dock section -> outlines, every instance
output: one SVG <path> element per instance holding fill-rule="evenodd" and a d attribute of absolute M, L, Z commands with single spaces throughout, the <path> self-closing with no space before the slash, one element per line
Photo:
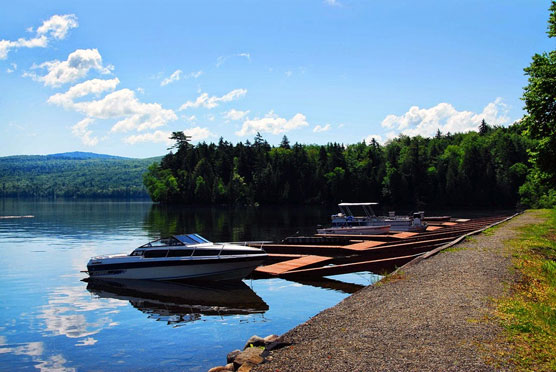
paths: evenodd
<path fill-rule="evenodd" d="M 454 219 L 447 221 L 443 218 L 436 221 L 431 221 L 426 231 L 420 233 L 408 232 L 398 232 L 381 235 L 360 235 L 318 234 L 308 237 L 303 236 L 286 238 L 282 243 L 266 243 L 261 246 L 270 255 L 266 265 L 259 267 L 255 270 L 255 276 L 273 276 L 293 278 L 333 275 L 362 271 L 371 271 L 376 272 L 387 271 L 403 264 L 420 255 L 450 242 L 464 235 L 503 220 L 506 216 L 472 219 Z"/>

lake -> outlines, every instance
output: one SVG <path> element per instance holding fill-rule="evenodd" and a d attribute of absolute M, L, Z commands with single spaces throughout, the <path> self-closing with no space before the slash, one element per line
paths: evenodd
<path fill-rule="evenodd" d="M 338 276 L 310 285 L 279 279 L 246 280 L 236 285 L 189 285 L 174 283 L 139 283 L 123 286 L 92 285 L 82 281 L 87 261 L 91 256 L 109 253 L 128 252 L 150 240 L 175 233 L 196 232 L 214 241 L 277 240 L 296 233 L 313 234 L 317 224 L 326 224 L 336 207 L 308 207 L 208 208 L 164 207 L 147 202 L 51 201 L 28 201 L 5 199 L 0 201 L 0 216 L 35 216 L 31 218 L 0 219 L 0 370 L 79 371 L 83 370 L 138 371 L 160 370 L 171 371 L 205 371 L 213 366 L 225 364 L 226 353 L 241 347 L 251 335 L 281 334 L 340 301 L 362 285 L 372 284 L 381 277 L 368 272 Z"/>

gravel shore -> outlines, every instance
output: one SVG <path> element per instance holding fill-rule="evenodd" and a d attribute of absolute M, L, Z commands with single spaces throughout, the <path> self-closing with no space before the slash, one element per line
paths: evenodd
<path fill-rule="evenodd" d="M 293 346 L 271 352 L 271 360 L 256 367 L 253 371 L 486 371 L 504 370 L 488 362 L 491 351 L 485 344 L 496 344 L 500 347 L 502 329 L 488 317 L 493 308 L 492 299 L 503 295 L 511 283 L 518 279 L 511 267 L 511 254 L 504 246 L 504 241 L 515 236 L 519 226 L 535 223 L 536 219 L 531 213 L 524 213 L 502 224 L 491 234 L 476 235 L 446 251 L 403 269 L 399 273 L 376 285 L 364 288 L 335 306 L 324 311 L 283 335 L 282 340 Z"/>

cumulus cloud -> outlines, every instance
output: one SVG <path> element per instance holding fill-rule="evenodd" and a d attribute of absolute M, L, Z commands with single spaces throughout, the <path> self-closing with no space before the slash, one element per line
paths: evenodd
<path fill-rule="evenodd" d="M 50 86 L 57 87 L 69 82 L 73 82 L 81 78 L 85 77 L 90 70 L 95 70 L 103 74 L 110 74 L 114 66 L 103 66 L 102 58 L 97 49 L 78 49 L 67 56 L 67 61 L 61 61 L 55 60 L 45 62 L 37 66 L 31 67 L 34 69 L 45 69 L 49 72 L 43 76 L 39 76 L 33 73 L 26 73 L 25 76 L 29 76 L 38 81 L 43 82 L 45 86 Z"/>
<path fill-rule="evenodd" d="M 324 132 L 330 130 L 331 127 L 330 124 L 326 124 L 325 126 L 316 125 L 313 129 L 314 134 L 315 133 Z"/>
<path fill-rule="evenodd" d="M 412 106 L 405 114 L 399 116 L 395 115 L 388 115 L 381 123 L 382 127 L 389 129 L 395 133 L 401 133 L 411 136 L 422 135 L 420 136 L 430 137 L 434 136 L 439 129 L 442 132 L 459 132 L 476 131 L 479 125 L 483 119 L 491 125 L 500 125 L 507 124 L 509 121 L 507 105 L 503 103 L 502 98 L 496 98 L 496 100 L 488 104 L 484 108 L 482 112 L 476 113 L 469 111 L 457 111 L 451 104 L 445 103 L 441 103 L 433 107 L 426 109 L 422 109 L 416 106 Z"/>
<path fill-rule="evenodd" d="M 237 109 L 232 109 L 227 112 L 224 113 L 223 116 L 225 119 L 237 121 L 238 120 L 240 120 L 247 116 L 250 111 L 249 110 L 245 111 L 235 110 Z"/>
<path fill-rule="evenodd" d="M 271 111 L 262 118 L 256 118 L 252 120 L 248 119 L 244 121 L 241 129 L 235 133 L 239 136 L 244 136 L 261 132 L 261 133 L 265 132 L 275 134 L 285 133 L 294 129 L 309 125 L 304 114 L 298 113 L 288 120 L 277 115 L 272 111 Z"/>
<path fill-rule="evenodd" d="M 170 139 L 171 132 L 157 130 L 156 132 L 129 136 L 123 141 L 130 144 L 134 144 L 142 142 L 147 142 L 164 143 L 167 145 L 171 145 L 174 141 Z M 196 127 L 183 130 L 184 134 L 191 136 L 191 141 L 199 141 L 211 137 L 215 137 L 215 134 L 211 132 L 207 128 Z"/>
<path fill-rule="evenodd" d="M 95 121 L 91 118 L 86 118 L 75 124 L 72 128 L 72 132 L 74 136 L 79 137 L 84 145 L 89 146 L 95 146 L 98 142 L 98 137 L 92 137 L 92 131 L 88 129 L 89 125 Z"/>
<path fill-rule="evenodd" d="M 48 103 L 54 104 L 68 108 L 72 108 L 74 105 L 74 100 L 91 94 L 98 95 L 106 91 L 113 91 L 120 82 L 118 78 L 108 80 L 94 79 L 77 84 L 69 89 L 64 93 L 58 93 L 48 98 Z"/>
<path fill-rule="evenodd" d="M 23 48 L 46 47 L 51 39 L 63 39 L 66 37 L 69 30 L 78 26 L 77 17 L 71 13 L 67 15 L 55 15 L 42 23 L 37 29 L 34 37 L 29 39 L 21 38 L 14 41 L 4 39 L 0 41 L 0 59 L 6 59 L 11 50 L 19 48 Z M 32 32 L 33 28 L 29 28 L 28 31 Z"/>
<path fill-rule="evenodd" d="M 194 101 L 188 101 L 179 107 L 179 111 L 185 110 L 189 108 L 194 108 L 203 107 L 209 109 L 216 107 L 222 102 L 229 102 L 240 98 L 246 95 L 247 91 L 246 89 L 235 89 L 224 95 L 220 97 L 214 96 L 209 97 L 208 93 L 203 93 Z"/>
<path fill-rule="evenodd" d="M 129 89 L 123 89 L 112 92 L 97 100 L 75 102 L 75 99 L 91 94 L 98 94 L 110 90 L 114 90 L 119 82 L 117 78 L 109 80 L 94 79 L 73 86 L 64 93 L 59 93 L 52 96 L 48 99 L 49 103 L 54 104 L 83 113 L 90 119 L 121 119 L 111 128 L 111 132 L 153 129 L 162 126 L 171 121 L 177 120 L 177 116 L 173 110 L 165 109 L 158 103 L 146 103 L 140 102 L 133 91 Z"/>
<path fill-rule="evenodd" d="M 165 109 L 158 103 L 144 103 L 139 101 L 135 95 L 135 92 L 129 89 L 122 89 L 108 94 L 100 100 L 73 103 L 74 108 L 90 117 L 104 119 L 119 118 L 123 117 L 123 119 L 117 122 L 111 129 L 112 132 L 124 132 L 136 129 L 140 131 L 148 129 L 153 129 L 164 125 L 170 121 L 177 120 L 177 116 L 173 110 Z"/>
<path fill-rule="evenodd" d="M 37 35 L 48 35 L 55 39 L 64 39 L 70 29 L 78 27 L 77 17 L 73 14 L 68 15 L 54 15 L 49 19 L 43 22 L 41 26 L 36 29 Z"/>

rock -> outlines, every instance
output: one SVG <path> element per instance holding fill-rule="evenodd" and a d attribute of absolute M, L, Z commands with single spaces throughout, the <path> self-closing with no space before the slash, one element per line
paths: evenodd
<path fill-rule="evenodd" d="M 249 363 L 251 362 L 246 362 L 236 371 L 239 372 L 249 372 L 258 364 Z"/>
<path fill-rule="evenodd" d="M 244 347 L 244 350 L 248 348 L 252 345 L 253 347 L 258 346 L 263 346 L 265 345 L 265 341 L 263 338 L 256 335 L 254 335 L 249 338 Z"/>
<path fill-rule="evenodd" d="M 274 342 L 278 340 L 279 336 L 272 334 L 267 336 L 263 339 L 265 344 L 273 343 Z"/>
<path fill-rule="evenodd" d="M 230 369 L 228 366 L 230 365 L 225 365 L 227 366 L 220 366 L 214 367 L 208 370 L 208 372 L 226 372 L 233 371 L 233 366 L 232 364 Z"/>
<path fill-rule="evenodd" d="M 237 349 L 227 354 L 227 363 L 233 363 L 234 359 L 238 356 L 237 355 L 241 353 L 241 350 Z"/>
<path fill-rule="evenodd" d="M 233 363 L 228 363 L 225 367 L 228 369 L 226 370 L 233 371 L 234 371 L 234 367 Z"/>
<path fill-rule="evenodd" d="M 249 362 L 255 365 L 262 363 L 264 359 L 261 355 L 264 349 L 256 347 L 250 347 L 243 351 L 235 358 L 233 363 L 235 368 L 238 368 L 244 364 Z"/>

